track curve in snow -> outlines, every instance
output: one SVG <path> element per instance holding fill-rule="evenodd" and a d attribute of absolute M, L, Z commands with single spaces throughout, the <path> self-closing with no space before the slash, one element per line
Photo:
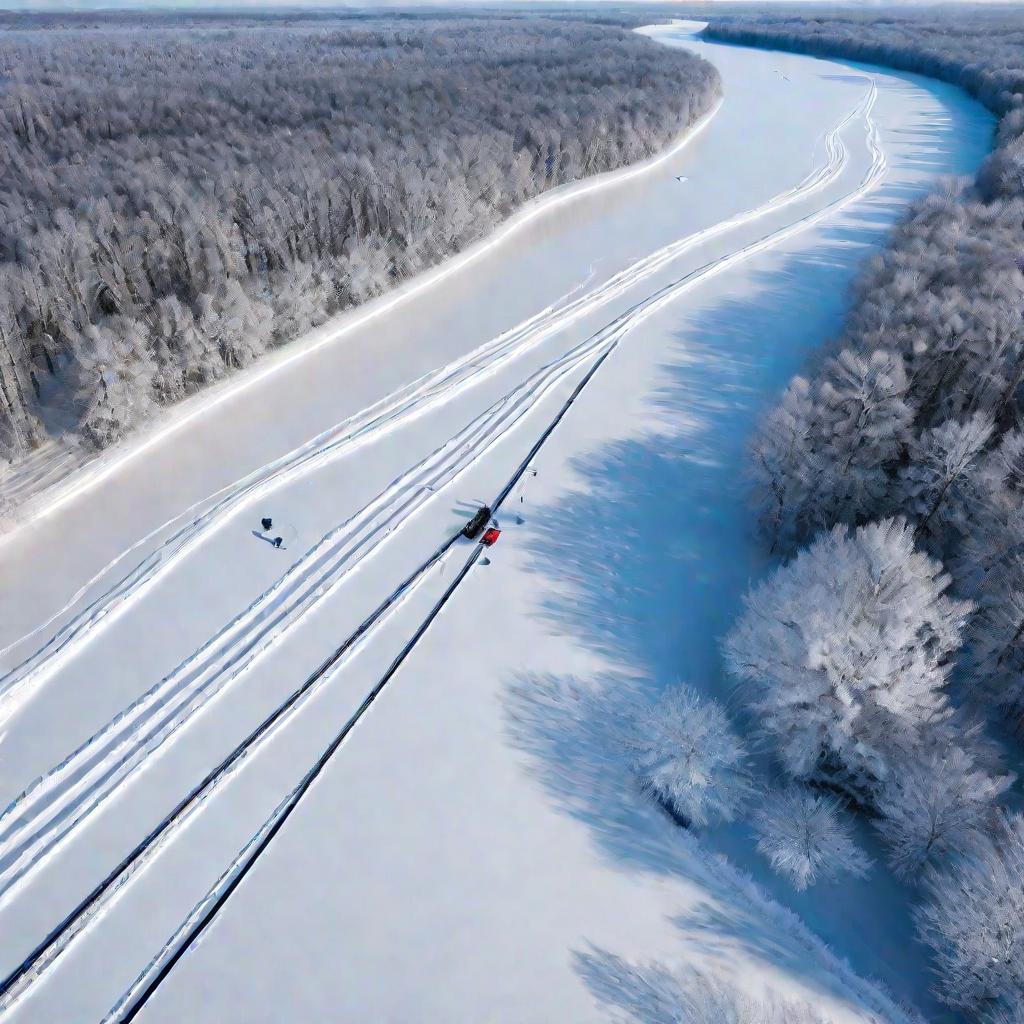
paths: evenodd
<path fill-rule="evenodd" d="M 756 207 L 684 237 L 633 263 L 593 290 L 547 308 L 456 361 L 426 375 L 378 403 L 341 422 L 190 509 L 119 554 L 82 587 L 50 620 L 2 648 L 0 655 L 18 647 L 55 620 L 68 616 L 67 621 L 40 646 L 0 679 L 0 724 L 70 659 L 146 595 L 147 591 L 232 517 L 275 490 L 317 470 L 423 414 L 498 371 L 504 365 L 627 291 L 700 245 L 773 214 L 824 189 L 841 174 L 849 158 L 839 133 L 874 100 L 869 95 L 824 135 L 825 161 L 800 183 Z M 111 585 L 75 611 L 87 593 L 157 535 L 173 531 Z"/>
<path fill-rule="evenodd" d="M 802 231 L 872 189 L 886 169 L 872 115 L 877 90 L 871 81 L 863 98 L 826 137 L 826 163 L 797 186 L 761 207 L 733 220 L 745 225 L 833 182 L 847 162 L 848 153 L 840 133 L 853 122 L 860 124 L 871 158 L 869 169 L 856 187 L 811 212 L 669 282 L 632 305 L 584 341 L 543 366 L 401 477 L 360 511 L 319 540 L 279 580 L 197 652 L 20 797 L 0 819 L 0 886 L 7 894 L 59 848 L 71 831 L 131 777 L 155 751 L 290 627 L 334 590 L 351 570 L 385 541 L 391 529 L 433 499 L 436 487 L 452 482 L 529 413 L 537 401 L 576 369 L 607 356 L 636 325 L 702 281 Z M 657 257 L 661 268 L 694 243 L 689 237 L 637 263 L 596 291 L 618 288 L 617 294 L 653 273 L 649 262 Z M 576 305 L 593 301 L 590 292 L 567 303 L 562 311 L 546 311 L 537 317 L 573 316 Z M 471 373 L 486 372 L 486 361 L 465 362 Z M 491 345 L 506 358 L 497 338 Z"/>

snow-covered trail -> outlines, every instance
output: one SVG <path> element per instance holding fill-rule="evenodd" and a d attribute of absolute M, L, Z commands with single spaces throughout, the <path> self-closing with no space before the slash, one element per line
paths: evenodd
<path fill-rule="evenodd" d="M 104 1024 L 132 1021 L 187 950 L 196 944 L 234 891 L 304 796 L 397 669 L 400 661 L 392 665 L 299 783 L 276 808 L 242 850 L 232 859 L 215 883 L 104 1017 Z M 863 115 L 866 140 L 872 155 L 870 167 L 857 187 L 822 208 L 657 291 L 592 338 L 589 347 L 599 344 L 597 359 L 569 400 L 573 402 L 628 331 L 679 297 L 687 289 L 749 257 L 794 236 L 868 192 L 880 180 L 885 168 L 885 159 L 871 114 L 878 90 L 871 81 L 865 97 L 828 137 L 827 149 L 845 165 L 845 149 L 836 142 L 839 130 L 858 114 Z M 478 548 L 471 554 L 462 570 L 418 629 L 412 641 L 399 653 L 402 661 L 467 576 L 480 552 Z M 899 1009 L 882 998 L 878 1004 L 888 1014 L 899 1015 Z M 490 506 L 497 512 L 502 511 L 500 498 Z M 565 406 L 557 412 L 559 420 L 566 410 Z M 526 463 L 516 471 L 521 476 Z M 545 435 L 557 424 L 549 424 Z"/>
<path fill-rule="evenodd" d="M 792 96 L 771 92 L 773 56 L 727 48 L 734 89 L 699 143 L 720 145 L 719 118 L 733 117 L 731 133 L 804 139 L 797 160 L 732 162 L 720 148 L 719 163 L 703 168 L 699 147 L 664 168 L 665 181 L 622 196 L 603 211 L 601 230 L 621 231 L 622 245 L 600 249 L 584 223 L 561 223 L 542 303 L 525 276 L 523 313 L 462 352 L 439 344 L 432 366 L 360 409 L 336 408 L 320 430 L 304 405 L 285 448 L 140 534 L 129 531 L 59 604 L 7 634 L 9 715 L 0 760 L 17 756 L 34 740 L 67 757 L 29 786 L 0 819 L 0 960 L 5 974 L 259 718 L 288 698 L 306 671 L 453 528 L 452 499 L 491 493 L 594 360 L 610 357 L 553 443 L 531 502 L 554 500 L 572 481 L 575 453 L 632 433 L 631 403 L 638 401 L 648 428 L 659 419 L 650 398 L 662 352 L 650 342 L 671 313 L 750 286 L 751 274 L 789 246 L 814 246 L 880 185 L 892 196 L 959 165 L 947 158 L 929 163 L 906 122 L 934 125 L 945 108 L 925 88 L 804 58 L 786 58 L 788 72 L 818 89 L 804 124 L 793 125 Z M 416 651 L 385 702 L 359 729 L 277 839 L 198 948 L 186 954 L 144 1019 L 262 1019 L 274 1015 L 275 995 L 243 971 L 250 992 L 239 998 L 238 971 L 262 953 L 222 956 L 226 937 L 238 949 L 239 931 L 274 948 L 313 988 L 288 1006 L 307 1019 L 332 1013 L 355 1019 L 485 1019 L 485 1008 L 465 986 L 393 985 L 366 955 L 399 956 L 412 978 L 421 975 L 410 940 L 427 952 L 437 914 L 447 964 L 497 955 L 524 985 L 501 1019 L 601 1019 L 550 941 L 569 933 L 644 956 L 666 953 L 673 943 L 663 923 L 682 894 L 674 882 L 648 887 L 642 870 L 599 864 L 563 828 L 491 725 L 494 695 L 516 661 L 532 666 L 548 648 L 542 608 L 523 604 L 538 566 L 500 567 L 535 530 L 528 509 L 525 526 L 508 524 L 494 567 L 472 570 L 443 619 L 460 639 Z M 231 875 L 238 852 L 273 823 L 275 808 L 431 609 L 445 578 L 436 574 L 416 587 L 295 711 L 254 741 L 236 768 L 203 793 L 135 870 L 94 905 L 58 958 L 0 1008 L 14 1019 L 97 1019 L 146 976 L 178 929 Z M 345 858 L 344 883 L 325 867 L 322 905 L 356 914 L 361 945 L 348 948 L 349 925 L 312 949 L 300 934 L 254 925 L 252 892 L 276 876 L 273 913 L 308 902 L 314 876 L 276 873 L 317 819 Z M 419 784 L 404 776 L 405 745 L 433 736 L 441 726 L 445 747 L 418 764 L 433 812 L 444 817 L 438 791 L 461 815 L 472 803 L 505 861 L 532 835 L 545 863 L 490 892 L 487 855 L 465 865 L 458 825 L 439 841 L 408 805 Z M 317 507 L 297 527 L 298 544 L 284 573 L 270 563 L 242 573 L 239 515 L 271 499 L 289 508 L 311 497 Z M 153 628 L 161 617 L 189 616 L 203 642 L 167 648 L 176 658 L 155 674 L 124 638 Z M 534 906 L 552 872 L 563 872 L 558 900 L 547 898 L 550 929 L 510 958 L 505 935 L 522 930 L 516 905 Z M 61 702 L 84 701 L 83 684 L 114 709 L 80 743 L 59 747 L 73 733 L 58 717 Z M 382 815 L 371 822 L 362 810 L 309 818 L 341 771 Z M 204 560 L 223 577 L 221 604 L 184 605 L 178 595 Z M 707 219 L 683 227 L 667 212 L 682 169 Z M 131 702 L 113 706 L 101 669 L 105 658 L 136 667 Z M 416 851 L 417 869 L 390 864 L 383 890 L 373 863 L 389 863 L 385 819 L 402 824 L 393 846 Z M 373 921 L 397 925 L 389 889 L 417 922 L 381 945 Z M 395 733 L 383 728 L 427 680 L 433 696 Z M 199 972 L 212 969 L 202 1007 L 182 1002 Z M 746 183 L 723 211 L 712 206 L 728 175 Z M 317 949 L 345 953 L 337 979 L 325 977 Z M 479 781 L 453 772 L 471 749 L 481 760 Z M 421 977 L 449 978 L 445 964 L 426 954 Z M 357 488 L 351 473 L 370 461 L 380 470 Z M 472 628 L 478 604 L 496 624 L 482 634 Z M 786 971 L 760 965 L 750 977 L 785 981 Z M 510 603 L 480 590 L 486 577 L 508 593 Z M 492 989 L 497 975 L 481 961 L 474 973 Z M 464 314 L 485 320 L 493 294 Z M 729 98 L 749 69 L 751 83 L 732 107 Z M 455 877 L 474 901 L 460 912 Z M 559 645 L 573 647 L 572 630 L 559 629 Z M 945 131 L 964 128 L 966 115 L 958 112 Z M 424 920 L 408 886 L 423 891 Z M 52 734 L 32 731 L 54 713 Z M 368 768 L 371 749 L 388 761 Z M 695 868 L 693 884 L 715 886 Z M 598 671 L 586 657 L 575 668 Z"/>
<path fill-rule="evenodd" d="M 209 641 L 16 800 L 0 816 L 0 901 L 70 830 L 144 764 L 145 760 L 303 616 L 325 599 L 409 517 L 478 460 L 552 388 L 584 360 L 599 355 L 664 305 L 705 279 L 807 227 L 869 190 L 884 172 L 885 162 L 870 113 L 878 92 L 869 81 L 864 97 L 826 136 L 827 163 L 799 185 L 765 206 L 775 211 L 831 182 L 847 163 L 847 149 L 839 134 L 851 121 L 861 124 L 874 158 L 859 185 L 818 210 L 668 284 L 630 308 L 604 328 L 535 373 L 394 482 L 370 504 L 315 543 L 280 579 Z M 616 294 L 652 273 L 645 260 L 610 281 L 607 290 Z M 734 219 L 734 223 L 748 223 L 764 215 L 761 209 Z M 665 265 L 672 258 L 663 251 L 650 260 Z M 684 252 L 695 243 L 684 238 L 678 248 Z"/>
<path fill-rule="evenodd" d="M 499 368 L 504 363 L 611 300 L 702 243 L 741 226 L 755 222 L 817 192 L 838 178 L 849 157 L 839 133 L 874 100 L 870 91 L 840 122 L 824 133 L 825 162 L 795 186 L 771 198 L 768 202 L 679 239 L 611 276 L 605 283 L 569 301 L 560 301 L 450 365 L 433 372 L 335 426 L 162 525 L 122 552 L 82 587 L 53 617 L 0 648 L 0 656 L 6 655 L 66 615 L 68 621 L 20 663 L 0 678 L 0 725 L 35 688 L 60 669 L 61 665 L 168 571 L 233 514 L 303 474 L 314 472 L 329 460 L 342 457 L 388 430 L 407 424 L 411 419 Z M 105 590 L 93 597 L 77 613 L 72 611 L 126 560 L 170 530 L 175 531 Z"/>
<path fill-rule="evenodd" d="M 300 616 L 310 604 L 327 596 L 351 567 L 344 556 L 331 563 L 319 549 L 333 542 L 366 555 L 419 503 L 431 500 L 439 488 L 452 482 L 465 468 L 479 460 L 541 397 L 586 359 L 601 359 L 643 320 L 703 280 L 801 231 L 868 191 L 884 172 L 885 162 L 870 113 L 878 91 L 869 83 L 865 96 L 829 136 L 829 163 L 845 164 L 845 148 L 838 139 L 838 131 L 860 115 L 865 137 L 874 157 L 859 185 L 821 208 L 661 288 L 587 340 L 535 375 L 450 441 L 423 466 L 417 466 L 380 498 L 401 503 L 386 516 L 378 509 L 364 510 L 359 528 L 370 534 L 353 542 L 351 522 L 338 529 L 344 540 L 329 536 L 313 549 L 321 575 L 289 604 L 279 583 L 268 596 L 276 609 L 268 624 L 261 623 L 266 613 L 248 609 L 263 630 L 255 639 L 248 638 L 237 621 L 228 628 L 227 652 L 213 658 L 215 668 L 207 677 L 200 671 L 190 671 L 184 683 L 149 694 L 11 807 L 0 826 L 13 816 L 16 820 L 0 832 L 2 894 L 17 884 L 34 865 L 53 852 L 56 843 L 144 763 L 144 758 L 169 738 L 223 686 L 240 673 L 272 637 L 287 628 L 287 618 Z M 185 826 L 188 816 L 176 815 L 175 828 Z M 197 806 L 208 794 L 197 796 Z M 809 181 L 821 180 L 818 172 Z"/>

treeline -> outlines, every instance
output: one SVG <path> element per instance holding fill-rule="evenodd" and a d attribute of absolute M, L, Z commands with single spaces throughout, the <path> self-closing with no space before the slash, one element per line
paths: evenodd
<path fill-rule="evenodd" d="M 773 19 L 716 22 L 706 34 L 724 40 L 883 63 L 940 77 L 963 86 L 1001 116 L 995 148 L 973 182 L 948 186 L 916 204 L 863 274 L 842 334 L 806 376 L 797 377 L 759 427 L 751 447 L 756 507 L 768 545 L 791 560 L 748 594 L 746 609 L 726 643 L 727 659 L 787 778 L 813 792 L 837 792 L 875 821 L 897 872 L 922 883 L 917 917 L 920 937 L 934 949 L 939 996 L 977 1021 L 1024 1021 L 1024 818 L 1000 805 L 1013 777 L 1003 770 L 985 718 L 1008 725 L 1019 750 L 1024 722 L 1024 88 L 1024 15 L 973 8 L 968 12 L 835 15 L 808 21 Z"/>
<path fill-rule="evenodd" d="M 120 438 L 158 407 L 179 400 L 347 307 L 365 300 L 476 240 L 528 199 L 554 186 L 654 154 L 709 108 L 720 86 L 711 65 L 616 27 L 564 20 L 500 17 L 307 21 L 130 19 L 82 15 L 83 25 L 9 30 L 0 41 L 0 456 L 13 459 L 52 434 L 72 435 L 99 447 Z"/>

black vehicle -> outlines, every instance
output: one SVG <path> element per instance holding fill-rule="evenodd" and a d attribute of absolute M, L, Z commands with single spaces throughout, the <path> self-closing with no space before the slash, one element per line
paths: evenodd
<path fill-rule="evenodd" d="M 490 506 L 481 506 L 467 523 L 462 530 L 462 535 L 470 539 L 476 539 L 490 520 L 492 514 Z"/>

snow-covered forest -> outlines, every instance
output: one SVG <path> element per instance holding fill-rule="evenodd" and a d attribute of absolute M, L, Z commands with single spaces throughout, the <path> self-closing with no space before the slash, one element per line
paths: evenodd
<path fill-rule="evenodd" d="M 118 439 L 151 414 L 258 358 L 260 354 L 468 245 L 530 198 L 558 184 L 621 166 L 655 153 L 711 106 L 720 86 L 711 65 L 607 23 L 562 19 L 469 18 L 196 20 L 136 17 L 12 18 L 0 45 L 0 460 L 24 454 L 48 436 L 64 435 L 99 447 Z"/>
<path fill-rule="evenodd" d="M 835 793 L 877 827 L 894 872 L 916 883 L 918 935 L 933 949 L 937 993 L 973 1021 L 1000 1022 L 1024 1020 L 1024 822 L 1007 795 L 1015 779 L 1003 761 L 1019 762 L 1024 746 L 1024 503 L 1024 19 L 1019 12 L 971 8 L 970 12 L 845 13 L 808 19 L 736 17 L 713 23 L 711 38 L 877 62 L 938 77 L 963 86 L 1001 118 L 994 150 L 974 180 L 953 182 L 916 204 L 861 277 L 844 329 L 765 417 L 750 446 L 754 501 L 766 545 L 787 562 L 749 592 L 744 612 L 726 642 L 726 659 L 785 779 L 809 793 Z M 805 836 L 806 808 L 793 796 L 793 807 L 769 806 L 766 851 L 800 880 L 808 865 L 792 864 Z M 822 858 L 857 869 L 860 855 L 846 850 Z"/>

